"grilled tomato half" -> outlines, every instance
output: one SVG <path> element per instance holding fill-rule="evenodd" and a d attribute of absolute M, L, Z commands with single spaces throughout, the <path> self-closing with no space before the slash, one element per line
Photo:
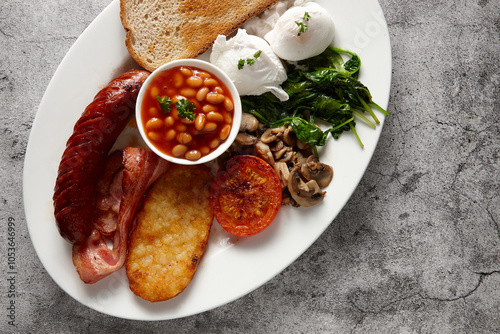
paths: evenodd
<path fill-rule="evenodd" d="M 211 185 L 210 200 L 214 215 L 220 225 L 228 232 L 237 236 L 252 236 L 262 231 L 269 226 L 277 214 L 281 204 L 282 197 L 281 184 L 273 168 L 266 161 L 251 155 L 239 155 L 231 158 L 219 169 Z"/>

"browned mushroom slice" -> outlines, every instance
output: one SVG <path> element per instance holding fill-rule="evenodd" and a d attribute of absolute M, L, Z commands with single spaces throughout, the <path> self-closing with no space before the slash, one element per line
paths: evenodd
<path fill-rule="evenodd" d="M 267 162 L 274 168 L 275 162 L 273 155 L 268 145 L 264 143 L 259 140 L 254 146 L 255 152 L 257 156 L 261 158 Z"/>
<path fill-rule="evenodd" d="M 322 192 L 319 186 L 315 180 L 311 180 L 306 182 L 302 179 L 300 172 L 300 166 L 295 166 L 290 173 L 288 180 L 287 187 L 293 199 L 301 206 L 308 207 L 313 206 L 317 204 L 322 201 L 326 193 L 327 192 Z"/>
<path fill-rule="evenodd" d="M 256 132 L 259 126 L 259 122 L 253 115 L 246 113 L 242 113 L 242 118 L 239 131 L 242 132 Z"/>
<path fill-rule="evenodd" d="M 298 138 L 296 142 L 296 146 L 297 146 L 299 150 L 305 150 L 310 148 L 310 145 L 307 143 L 306 143 L 299 139 Z"/>
<path fill-rule="evenodd" d="M 246 146 L 253 145 L 257 142 L 257 137 L 254 136 L 250 134 L 242 132 L 239 132 L 235 140 L 238 144 Z"/>
<path fill-rule="evenodd" d="M 333 168 L 326 164 L 320 163 L 318 158 L 312 154 L 306 161 L 306 163 L 302 164 L 300 171 L 303 177 L 307 180 L 312 180 L 316 181 L 321 188 L 325 187 L 329 185 L 333 177 Z"/>
<path fill-rule="evenodd" d="M 260 139 L 262 142 L 268 144 L 276 140 L 277 140 L 277 138 L 282 136 L 285 130 L 285 126 L 280 126 L 282 127 L 274 128 L 268 128 L 262 135 Z"/>
<path fill-rule="evenodd" d="M 286 152 L 291 151 L 291 149 L 289 148 L 284 147 L 276 151 L 271 148 L 271 152 L 272 150 L 274 155 L 275 160 L 277 160 L 281 159 Z"/>
<path fill-rule="evenodd" d="M 305 163 L 306 163 L 307 159 L 312 153 L 308 151 L 303 150 L 301 151 L 294 151 L 292 161 L 294 164 L 295 165 L 301 165 Z"/>
<path fill-rule="evenodd" d="M 287 186 L 288 180 L 290 173 L 288 166 L 285 162 L 276 162 L 274 168 L 277 175 L 280 180 L 282 187 L 284 190 Z"/>
<path fill-rule="evenodd" d="M 269 145 L 272 152 L 277 152 L 285 148 L 284 142 L 282 140 L 278 139 Z"/>
<path fill-rule="evenodd" d="M 289 125 L 287 125 L 284 131 L 283 136 L 283 140 L 286 145 L 290 147 L 295 147 L 297 143 L 297 138 L 294 132 L 292 127 Z"/>
<path fill-rule="evenodd" d="M 294 151 L 290 149 L 289 151 L 288 149 L 280 159 L 280 161 L 285 162 L 291 162 L 294 156 Z"/>

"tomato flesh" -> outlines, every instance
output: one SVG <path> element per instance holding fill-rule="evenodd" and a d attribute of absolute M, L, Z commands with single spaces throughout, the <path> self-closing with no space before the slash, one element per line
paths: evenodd
<path fill-rule="evenodd" d="M 227 161 L 218 171 L 211 186 L 210 200 L 214 214 L 219 224 L 228 232 L 237 236 L 249 236 L 257 234 L 269 226 L 277 214 L 281 204 L 282 195 L 280 182 L 273 168 L 263 160 L 251 155 L 238 155 Z"/>

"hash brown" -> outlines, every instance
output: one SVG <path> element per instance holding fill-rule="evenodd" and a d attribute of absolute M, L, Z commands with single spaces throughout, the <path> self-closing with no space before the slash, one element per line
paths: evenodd
<path fill-rule="evenodd" d="M 126 271 L 129 281 L 130 289 L 138 296 L 151 302 L 163 301 L 171 298 L 182 292 L 192 280 L 205 249 L 214 217 L 209 200 L 209 190 L 212 176 L 208 167 L 201 165 L 185 166 L 172 164 L 168 170 L 153 184 L 146 195 L 143 206 L 137 216 L 136 226 L 131 234 L 126 265 Z"/>

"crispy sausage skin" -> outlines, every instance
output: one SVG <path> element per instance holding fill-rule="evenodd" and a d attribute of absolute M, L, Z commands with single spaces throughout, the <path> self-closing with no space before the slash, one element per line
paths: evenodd
<path fill-rule="evenodd" d="M 68 141 L 60 163 L 53 198 L 56 222 L 60 233 L 65 239 L 74 244 L 84 243 L 91 233 L 97 190 L 97 183 L 107 156 L 118 136 L 123 130 L 134 113 L 137 96 L 142 85 L 150 73 L 143 70 L 130 70 L 112 81 L 96 95 L 93 101 L 87 107 L 75 125 L 73 133 Z"/>

